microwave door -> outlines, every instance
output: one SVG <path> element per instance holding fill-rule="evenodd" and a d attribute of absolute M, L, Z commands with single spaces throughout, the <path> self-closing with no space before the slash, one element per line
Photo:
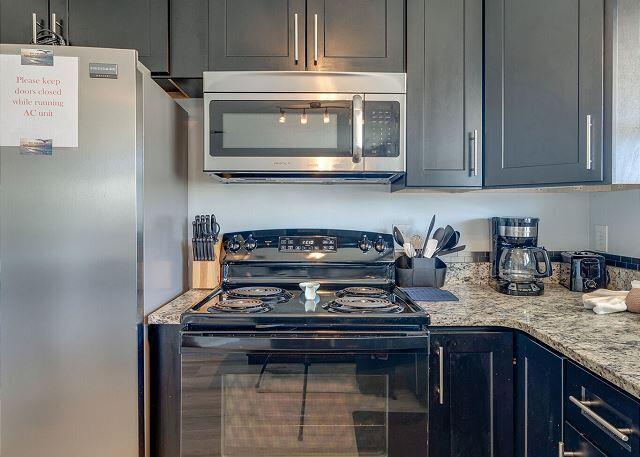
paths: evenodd
<path fill-rule="evenodd" d="M 363 153 L 364 149 L 364 133 L 362 129 L 362 119 L 364 115 L 364 94 L 272 93 L 206 93 L 204 101 L 204 172 L 240 172 L 301 173 L 326 172 L 359 173 L 364 171 Z"/>

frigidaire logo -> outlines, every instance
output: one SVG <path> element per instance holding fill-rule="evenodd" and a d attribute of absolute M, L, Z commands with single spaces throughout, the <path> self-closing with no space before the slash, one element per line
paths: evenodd
<path fill-rule="evenodd" d="M 274 165 L 279 165 L 277 166 L 284 165 L 291 165 L 291 162 L 287 162 L 289 161 L 285 162 L 273 162 Z"/>

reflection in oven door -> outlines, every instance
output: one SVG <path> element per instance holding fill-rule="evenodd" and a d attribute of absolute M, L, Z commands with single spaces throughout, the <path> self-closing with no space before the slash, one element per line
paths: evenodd
<path fill-rule="evenodd" d="M 404 457 L 424 456 L 426 451 L 427 415 L 427 378 L 426 353 L 408 352 L 377 354 L 354 353 L 348 354 L 217 353 L 213 351 L 187 349 L 182 352 L 182 397 L 181 456 L 186 457 L 196 456 L 255 457 L 307 457 L 311 456 L 352 457 L 375 456 Z"/>

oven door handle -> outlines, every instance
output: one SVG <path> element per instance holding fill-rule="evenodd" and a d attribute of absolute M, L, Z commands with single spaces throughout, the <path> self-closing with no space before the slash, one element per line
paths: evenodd
<path fill-rule="evenodd" d="M 218 334 L 214 332 L 196 332 L 186 331 L 181 333 L 181 348 L 210 349 L 222 351 L 263 351 L 276 352 L 280 351 L 293 352 L 324 351 L 344 351 L 348 350 L 361 351 L 422 350 L 427 352 L 429 345 L 429 334 L 425 332 L 418 332 L 414 334 L 394 335 L 367 335 L 363 334 L 347 336 L 316 334 L 310 335 L 291 334 L 283 335 L 262 335 L 258 334 L 250 335 Z"/>

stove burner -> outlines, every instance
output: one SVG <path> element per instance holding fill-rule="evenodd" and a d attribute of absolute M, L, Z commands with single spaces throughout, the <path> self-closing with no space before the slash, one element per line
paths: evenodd
<path fill-rule="evenodd" d="M 257 313 L 270 311 L 272 308 L 267 304 L 257 299 L 232 299 L 228 300 L 224 300 L 217 303 L 208 308 L 209 313 L 219 311 L 223 312 L 244 313 Z"/>
<path fill-rule="evenodd" d="M 365 296 L 379 298 L 385 298 L 388 294 L 384 289 L 372 287 L 349 287 L 336 292 L 336 296 L 341 297 L 356 297 Z"/>
<path fill-rule="evenodd" d="M 265 286 L 250 286 L 246 287 L 243 287 L 232 289 L 227 292 L 227 297 L 230 299 L 258 299 L 264 302 L 275 303 L 282 303 L 286 302 L 292 298 L 291 294 L 283 289 L 277 287 Z"/>
<path fill-rule="evenodd" d="M 399 313 L 404 310 L 404 306 L 401 305 L 382 298 L 368 297 L 341 297 L 325 305 L 325 309 L 330 312 L 351 313 Z"/>
<path fill-rule="evenodd" d="M 228 293 L 230 296 L 245 297 L 258 297 L 265 298 L 274 297 L 281 294 L 285 292 L 283 289 L 275 287 L 242 287 L 230 290 Z"/>

